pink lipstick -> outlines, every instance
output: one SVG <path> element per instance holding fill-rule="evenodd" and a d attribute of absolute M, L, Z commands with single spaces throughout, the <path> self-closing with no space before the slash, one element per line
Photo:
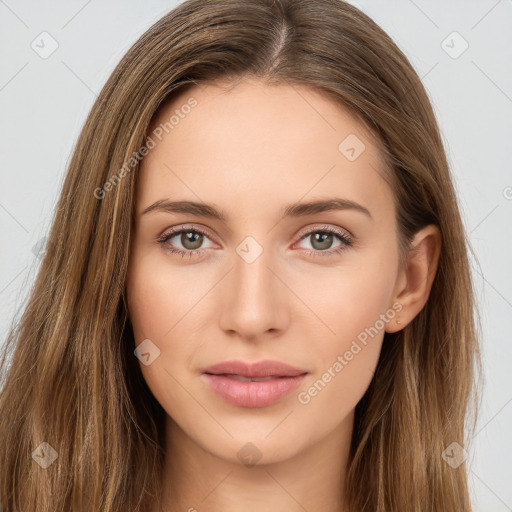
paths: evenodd
<path fill-rule="evenodd" d="M 265 360 L 252 363 L 237 360 L 223 362 L 207 368 L 203 371 L 202 376 L 213 391 L 225 400 L 237 406 L 252 408 L 265 407 L 275 403 L 297 388 L 301 384 L 308 372 L 277 361 Z"/>

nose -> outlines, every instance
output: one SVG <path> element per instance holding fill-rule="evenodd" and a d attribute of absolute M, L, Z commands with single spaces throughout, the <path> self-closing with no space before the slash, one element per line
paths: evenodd
<path fill-rule="evenodd" d="M 221 308 L 219 324 L 221 329 L 230 335 L 251 341 L 275 336 L 287 329 L 290 319 L 290 311 L 288 305 L 289 293 L 281 281 L 276 277 L 275 264 L 272 260 L 270 251 L 264 251 L 255 261 L 249 262 L 235 252 L 232 271 L 226 277 L 220 291 L 220 300 Z"/>

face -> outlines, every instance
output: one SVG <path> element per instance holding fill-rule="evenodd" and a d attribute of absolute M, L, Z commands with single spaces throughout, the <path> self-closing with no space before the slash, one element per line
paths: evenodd
<path fill-rule="evenodd" d="M 392 191 L 383 178 L 383 163 L 378 146 L 356 118 L 309 87 L 271 86 L 255 81 L 242 81 L 229 89 L 220 84 L 185 89 L 161 110 L 150 128 L 151 149 L 142 162 L 138 179 L 135 229 L 131 247 L 127 285 L 128 305 L 142 371 L 147 384 L 168 415 L 168 423 L 207 452 L 233 462 L 241 462 L 245 450 L 254 450 L 262 464 L 288 459 L 352 425 L 354 409 L 369 385 L 379 356 L 387 321 L 395 316 L 394 300 L 399 272 L 398 244 Z M 240 365 L 220 365 L 234 360 Z"/>

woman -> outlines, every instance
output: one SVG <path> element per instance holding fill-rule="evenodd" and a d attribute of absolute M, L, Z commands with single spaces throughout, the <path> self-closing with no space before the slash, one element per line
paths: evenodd
<path fill-rule="evenodd" d="M 8 338 L 13 364 L 7 369 L 4 356 L 0 427 L 3 453 L 0 474 L 0 505 L 3 510 L 144 511 L 316 510 L 362 512 L 471 510 L 467 482 L 465 425 L 479 359 L 467 243 L 438 127 L 424 87 L 405 56 L 382 30 L 358 9 L 338 0 L 213 1 L 187 0 L 151 27 L 126 54 L 99 95 L 79 138 L 56 210 L 45 257 L 22 320 Z"/>

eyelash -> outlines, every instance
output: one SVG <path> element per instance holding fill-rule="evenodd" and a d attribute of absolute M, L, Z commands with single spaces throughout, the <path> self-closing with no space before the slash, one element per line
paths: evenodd
<path fill-rule="evenodd" d="M 305 249 L 304 250 L 308 256 L 317 257 L 326 257 L 340 254 L 341 253 L 353 245 L 353 239 L 344 233 L 334 228 L 327 226 L 322 226 L 322 227 L 311 230 L 305 233 L 300 237 L 300 241 L 315 233 L 327 233 L 335 235 L 340 241 L 341 245 L 332 250 L 320 251 L 319 250 Z M 168 231 L 156 240 L 163 246 L 167 245 L 168 246 L 164 248 L 171 253 L 191 258 L 202 252 L 202 249 L 190 250 L 184 250 L 176 249 L 166 243 L 167 241 L 179 234 L 192 232 L 193 233 L 198 233 L 210 238 L 206 232 L 198 228 L 184 228 Z"/>

